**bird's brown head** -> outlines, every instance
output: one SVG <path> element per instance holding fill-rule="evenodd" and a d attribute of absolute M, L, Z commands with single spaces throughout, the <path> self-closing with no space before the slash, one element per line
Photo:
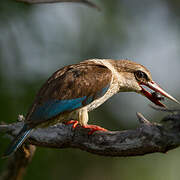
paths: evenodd
<path fill-rule="evenodd" d="M 159 106 L 165 107 L 165 106 L 161 101 L 160 103 L 161 98 L 160 98 L 156 95 L 153 94 L 157 93 L 159 93 L 163 96 L 179 104 L 180 104 L 179 102 L 165 91 L 156 83 L 152 80 L 151 74 L 147 68 L 141 65 L 131 61 L 127 60 L 119 60 L 115 61 L 111 61 L 111 64 L 114 66 L 118 73 L 118 79 L 120 90 L 121 92 L 132 91 L 143 95 L 148 98 L 148 99 L 154 103 Z M 152 93 L 147 90 L 148 88 L 155 92 L 152 92 Z"/>

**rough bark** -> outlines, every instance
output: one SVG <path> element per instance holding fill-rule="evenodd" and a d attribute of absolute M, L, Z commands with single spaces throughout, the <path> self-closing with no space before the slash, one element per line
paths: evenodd
<path fill-rule="evenodd" d="M 43 129 L 37 129 L 33 131 L 29 138 L 26 142 L 36 146 L 56 148 L 78 148 L 85 151 L 100 155 L 109 156 L 134 156 L 157 152 L 165 152 L 171 149 L 178 147 L 180 144 L 180 111 L 178 110 L 175 111 L 171 110 L 159 109 L 161 110 L 171 112 L 171 113 L 163 119 L 160 124 L 152 123 L 147 120 L 139 113 L 137 114 L 140 124 L 138 128 L 134 130 L 116 131 L 101 132 L 101 131 L 96 132 L 91 135 L 88 135 L 89 130 L 83 128 L 79 126 L 73 130 L 71 125 L 66 125 L 62 123 Z M 3 131 L 10 135 L 16 136 L 19 131 L 23 126 L 23 122 L 13 123 L 15 124 L 4 125 L 0 125 L 0 132 Z"/>
<path fill-rule="evenodd" d="M 159 108 L 157 109 L 171 113 L 161 120 L 161 124 L 153 123 L 150 122 L 141 115 L 143 114 L 137 113 L 140 124 L 138 128 L 134 130 L 119 131 L 97 132 L 91 135 L 88 135 L 89 130 L 81 127 L 80 126 L 73 130 L 72 125 L 58 124 L 45 129 L 36 129 L 31 135 L 24 145 L 9 159 L 7 167 L 3 173 L 0 177 L 1 180 L 19 180 L 23 179 L 26 169 L 32 158 L 35 151 L 35 147 L 34 145 L 43 147 L 60 148 L 78 148 L 85 151 L 96 154 L 106 156 L 134 156 L 157 152 L 166 152 L 171 149 L 177 148 L 180 144 L 180 110 L 171 110 Z M 11 136 L 16 136 L 19 131 L 22 127 L 24 123 L 22 122 L 17 122 L 17 123 L 6 125 L 4 124 L 0 125 L 0 132 L 3 132 Z M 23 120 L 23 116 L 19 116 L 19 119 Z M 158 108 L 152 107 L 156 109 Z"/>

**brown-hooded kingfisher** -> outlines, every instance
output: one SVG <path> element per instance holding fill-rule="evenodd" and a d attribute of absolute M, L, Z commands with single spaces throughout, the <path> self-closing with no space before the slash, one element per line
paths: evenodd
<path fill-rule="evenodd" d="M 95 59 L 92 59 L 83 61 L 78 64 L 70 65 L 64 67 L 58 70 L 46 81 L 37 94 L 34 101 L 25 118 L 24 126 L 17 136 L 12 142 L 4 155 L 9 156 L 20 147 L 32 131 L 36 128 L 50 125 L 61 122 L 73 123 L 74 129 L 78 123 L 85 128 L 89 128 L 91 133 L 98 130 L 105 131 L 107 130 L 103 128 L 95 125 L 88 125 L 88 113 L 102 104 L 113 95 L 120 92 L 135 92 L 146 97 L 156 105 L 164 107 L 159 98 L 148 91 L 144 88 L 145 86 L 154 91 L 159 93 L 163 96 L 168 98 L 177 103 L 179 103 L 178 101 L 166 92 L 157 84 L 153 81 L 150 73 L 146 67 L 131 61 L 127 60 L 96 59 Z"/>

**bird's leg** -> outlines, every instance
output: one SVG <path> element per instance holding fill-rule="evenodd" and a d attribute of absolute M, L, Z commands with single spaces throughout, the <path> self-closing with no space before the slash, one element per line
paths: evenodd
<path fill-rule="evenodd" d="M 96 125 L 89 125 L 87 124 L 88 120 L 88 113 L 87 108 L 84 108 L 80 110 L 79 113 L 79 119 L 80 123 L 83 128 L 89 128 L 90 130 L 88 134 L 90 135 L 94 133 L 96 131 L 108 131 L 108 130 Z"/>
<path fill-rule="evenodd" d="M 88 121 L 88 112 L 86 107 L 82 109 L 79 111 L 79 119 L 80 125 L 84 127 L 85 126 L 87 125 Z"/>

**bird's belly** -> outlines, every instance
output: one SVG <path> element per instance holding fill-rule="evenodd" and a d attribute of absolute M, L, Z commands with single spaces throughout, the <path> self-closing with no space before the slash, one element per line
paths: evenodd
<path fill-rule="evenodd" d="M 55 121 L 56 123 L 69 121 L 72 120 L 78 120 L 78 115 L 79 111 L 78 110 L 74 110 L 74 111 L 61 114 L 55 118 Z"/>

